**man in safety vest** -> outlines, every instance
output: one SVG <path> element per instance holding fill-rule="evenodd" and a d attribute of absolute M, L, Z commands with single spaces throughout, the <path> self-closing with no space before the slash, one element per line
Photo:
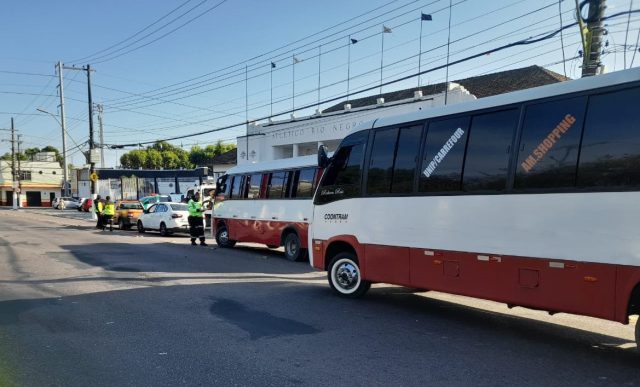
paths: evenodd
<path fill-rule="evenodd" d="M 196 246 L 196 239 L 199 238 L 201 246 L 207 246 L 205 239 L 203 223 L 203 214 L 204 210 L 200 201 L 200 193 L 196 192 L 193 198 L 188 201 L 188 209 L 189 215 L 188 220 L 190 232 L 191 240 L 191 245 Z"/>
<path fill-rule="evenodd" d="M 106 202 L 104 206 L 103 215 L 103 219 L 102 230 L 104 231 L 106 227 L 107 223 L 108 224 L 111 232 L 113 231 L 113 217 L 115 214 L 115 206 L 113 202 L 111 200 L 110 196 L 106 196 Z"/>
<path fill-rule="evenodd" d="M 97 221 L 96 228 L 98 229 L 102 229 L 103 227 L 103 219 L 102 215 L 103 209 L 103 204 L 100 195 L 97 195 L 93 202 L 94 212 L 96 213 L 97 217 Z"/>

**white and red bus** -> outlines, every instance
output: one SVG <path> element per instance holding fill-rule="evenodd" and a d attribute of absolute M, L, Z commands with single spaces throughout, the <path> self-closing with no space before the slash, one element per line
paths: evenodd
<path fill-rule="evenodd" d="M 239 166 L 232 168 L 218 179 L 213 214 L 212 233 L 220 247 L 233 247 L 236 242 L 250 242 L 266 244 L 270 248 L 284 246 L 285 257 L 290 260 L 301 260 L 307 256 L 308 234 L 308 224 L 311 216 L 312 196 L 320 176 L 316 155 L 313 155 Z"/>
<path fill-rule="evenodd" d="M 361 126 L 346 137 L 330 159 L 319 149 L 319 165 L 326 168 L 315 195 L 310 234 L 311 266 L 328 272 L 329 285 L 341 295 L 355 297 L 364 294 L 373 282 L 388 283 L 469 296 L 537 309 L 591 316 L 628 324 L 628 316 L 640 313 L 640 68 L 530 89 L 400 116 L 384 118 Z M 636 326 L 636 339 L 640 339 L 640 325 Z"/>

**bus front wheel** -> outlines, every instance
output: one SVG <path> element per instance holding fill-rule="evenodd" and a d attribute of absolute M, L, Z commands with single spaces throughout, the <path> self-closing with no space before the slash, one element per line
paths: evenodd
<path fill-rule="evenodd" d="M 224 226 L 222 226 L 217 229 L 215 238 L 217 243 L 219 247 L 224 248 L 231 248 L 235 246 L 236 243 L 237 242 L 229 239 L 229 234 L 227 228 Z"/>
<path fill-rule="evenodd" d="M 338 254 L 334 257 L 329 265 L 328 272 L 328 281 L 331 288 L 336 291 L 342 296 L 353 298 L 361 297 L 369 290 L 371 283 L 362 279 L 360 269 L 356 258 L 352 253 L 346 252 Z"/>

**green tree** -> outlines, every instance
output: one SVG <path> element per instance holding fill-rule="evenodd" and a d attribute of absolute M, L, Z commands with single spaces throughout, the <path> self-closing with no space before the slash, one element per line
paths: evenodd
<path fill-rule="evenodd" d="M 148 149 L 146 153 L 147 153 L 147 157 L 144 167 L 150 169 L 158 169 L 162 168 L 163 162 L 162 153 L 159 151 L 155 149 Z"/>
<path fill-rule="evenodd" d="M 175 169 L 180 168 L 180 159 L 176 153 L 172 151 L 164 151 L 163 153 L 162 151 L 163 168 L 168 169 Z"/>

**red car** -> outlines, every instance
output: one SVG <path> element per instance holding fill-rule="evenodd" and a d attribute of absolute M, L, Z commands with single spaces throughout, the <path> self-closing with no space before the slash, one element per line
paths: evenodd
<path fill-rule="evenodd" d="M 88 198 L 84 200 L 81 205 L 82 210 L 88 213 L 93 205 L 93 200 L 90 198 Z"/>

